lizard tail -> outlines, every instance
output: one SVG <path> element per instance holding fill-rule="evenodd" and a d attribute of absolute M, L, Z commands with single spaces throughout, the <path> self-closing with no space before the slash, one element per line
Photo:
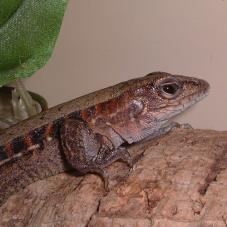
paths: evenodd
<path fill-rule="evenodd" d="M 33 130 L 26 134 L 22 136 L 17 137 L 5 144 L 1 145 L 0 146 L 0 164 L 1 166 L 1 161 L 5 161 L 18 156 L 23 151 L 30 151 L 38 149 L 43 149 L 44 144 L 44 140 L 49 141 L 53 139 L 54 138 L 58 137 L 58 132 L 59 124 L 62 123 L 62 118 L 61 121 L 57 121 L 53 123 L 50 123 L 39 128 Z"/>

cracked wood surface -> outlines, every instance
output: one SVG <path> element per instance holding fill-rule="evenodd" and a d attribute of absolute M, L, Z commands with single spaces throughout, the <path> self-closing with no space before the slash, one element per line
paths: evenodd
<path fill-rule="evenodd" d="M 91 174 L 82 177 L 67 173 L 60 174 L 41 181 L 33 183 L 20 192 L 12 196 L 8 200 L 0 209 L 0 226 L 43 226 L 47 227 L 58 226 L 72 227 L 77 226 L 110 226 L 177 227 L 227 227 L 227 132 L 220 132 L 209 130 L 190 130 L 176 129 L 167 135 L 154 140 L 139 143 L 130 147 L 130 152 L 135 158 L 143 154 L 130 172 L 125 164 L 118 162 L 107 168 L 111 179 L 109 192 L 105 192 L 102 181 L 98 176 Z"/>

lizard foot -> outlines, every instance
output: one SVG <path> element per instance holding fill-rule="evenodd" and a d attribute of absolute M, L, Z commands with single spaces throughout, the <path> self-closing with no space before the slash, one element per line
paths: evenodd
<path fill-rule="evenodd" d="M 103 181 L 105 190 L 108 192 L 110 191 L 109 184 L 109 176 L 107 172 L 103 169 L 99 168 L 90 168 L 90 169 L 85 172 L 88 173 L 93 173 L 98 175 L 102 180 Z"/>
<path fill-rule="evenodd" d="M 120 160 L 124 162 L 131 168 L 133 167 L 133 161 L 127 149 L 123 147 L 119 147 L 115 148 L 110 140 L 109 140 L 104 136 L 98 133 L 94 133 L 92 129 L 83 121 L 79 119 L 66 119 L 60 132 L 61 138 L 61 145 L 67 161 L 68 161 L 71 166 L 80 172 L 84 174 L 89 173 L 95 173 L 101 176 L 104 182 L 105 189 L 109 191 L 109 179 L 108 175 L 104 169 L 108 166 L 116 161 Z"/>

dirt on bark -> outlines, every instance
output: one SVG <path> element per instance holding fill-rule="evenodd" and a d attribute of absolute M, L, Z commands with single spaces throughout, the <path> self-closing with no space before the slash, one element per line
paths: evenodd
<path fill-rule="evenodd" d="M 129 150 L 131 154 L 137 161 L 133 169 L 129 171 L 128 167 L 124 163 L 116 162 L 107 168 L 110 178 L 110 188 L 108 192 L 104 190 L 103 183 L 99 176 L 91 174 L 81 177 L 75 176 L 71 173 L 64 173 L 33 183 L 18 193 L 10 197 L 6 203 L 0 209 L 0 226 L 25 227 L 23 226 L 68 227 L 119 226 L 136 227 L 227 227 L 227 132 L 220 132 L 209 130 L 195 130 L 177 129 L 162 137 L 130 146 Z"/>

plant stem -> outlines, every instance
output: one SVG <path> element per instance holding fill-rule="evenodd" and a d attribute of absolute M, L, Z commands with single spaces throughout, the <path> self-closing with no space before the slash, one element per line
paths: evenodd
<path fill-rule="evenodd" d="M 27 91 L 21 79 L 19 78 L 15 80 L 16 89 L 18 92 L 21 98 L 24 102 L 28 113 L 29 115 L 30 116 L 35 115 L 37 112 L 36 108 L 35 103 L 32 98 L 30 94 Z"/>

